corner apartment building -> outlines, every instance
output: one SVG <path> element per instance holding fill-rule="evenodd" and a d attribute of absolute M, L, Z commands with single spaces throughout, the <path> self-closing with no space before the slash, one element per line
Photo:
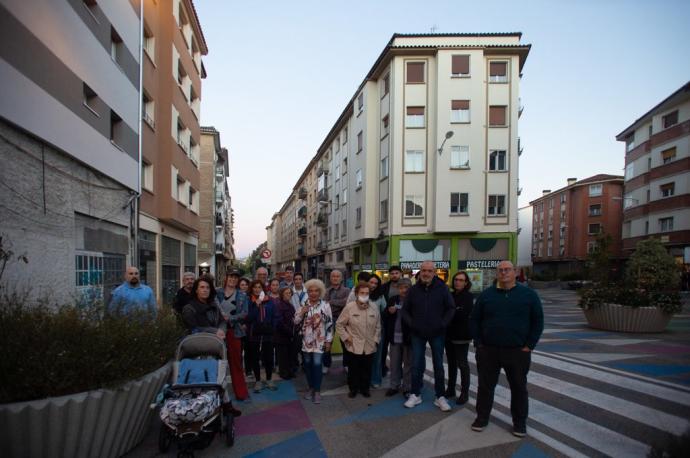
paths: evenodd
<path fill-rule="evenodd" d="M 200 266 L 208 266 L 211 274 L 216 278 L 217 284 L 222 284 L 227 267 L 231 265 L 235 259 L 233 244 L 233 218 L 231 202 L 227 181 L 229 176 L 229 164 L 228 149 L 221 147 L 220 132 L 213 127 L 207 127 L 201 126 L 200 178 L 201 182 L 200 199 L 200 225 L 198 258 Z"/>
<path fill-rule="evenodd" d="M 531 45 L 520 43 L 521 33 L 482 34 L 394 34 L 334 124 L 296 184 L 291 198 L 297 201 L 295 226 L 281 229 L 298 233 L 299 241 L 277 264 L 292 264 L 310 276 L 323 276 L 336 267 L 354 276 L 360 270 L 376 271 L 385 277 L 391 264 L 399 264 L 410 273 L 415 272 L 424 259 L 434 259 L 439 276 L 446 279 L 459 269 L 471 269 L 478 290 L 493 280 L 495 264 L 502 259 L 516 260 L 518 157 L 521 151 L 518 136 L 518 119 L 521 113 L 518 84 Z"/>
<path fill-rule="evenodd" d="M 533 272 L 538 273 L 550 271 L 557 275 L 582 271 L 588 254 L 596 248 L 598 235 L 607 233 L 611 238 L 611 258 L 621 258 L 621 232 L 623 197 L 623 176 L 600 174 L 579 181 L 575 178 L 569 178 L 566 186 L 555 191 L 543 190 L 543 196 L 529 203 L 533 209 L 532 232 L 532 253 Z"/>
<path fill-rule="evenodd" d="M 679 263 L 690 264 L 690 81 L 655 106 L 616 136 L 616 140 L 625 142 L 624 219 L 622 233 L 624 255 L 629 256 L 634 250 L 637 242 L 651 236 L 659 238 Z"/>
<path fill-rule="evenodd" d="M 131 3 L 113 0 L 88 1 L 0 0 L 0 79 L 2 83 L 0 102 L 0 182 L 4 198 L 0 206 L 0 230 L 3 247 L 28 258 L 28 263 L 10 261 L 2 282 L 21 291 L 27 288 L 33 297 L 49 298 L 54 304 L 83 299 L 109 300 L 112 288 L 122 282 L 125 266 L 135 260 L 136 198 L 139 187 L 139 158 L 138 135 L 140 124 L 139 59 L 140 12 Z"/>
<path fill-rule="evenodd" d="M 142 193 L 140 201 L 139 229 L 139 263 L 142 279 L 156 291 L 160 303 L 170 303 L 180 285 L 182 272 L 197 270 L 197 261 L 200 202 L 200 114 L 201 80 L 206 76 L 201 57 L 207 54 L 207 47 L 192 0 L 144 1 L 143 81 L 142 174 Z"/>

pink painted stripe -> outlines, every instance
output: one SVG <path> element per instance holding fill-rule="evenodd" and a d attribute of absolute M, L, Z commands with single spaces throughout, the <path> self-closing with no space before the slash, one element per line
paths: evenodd
<path fill-rule="evenodd" d="M 248 415 L 240 417 L 236 419 L 236 435 L 240 436 L 268 434 L 278 432 L 295 431 L 313 427 L 303 407 L 301 401 L 296 400 Z"/>

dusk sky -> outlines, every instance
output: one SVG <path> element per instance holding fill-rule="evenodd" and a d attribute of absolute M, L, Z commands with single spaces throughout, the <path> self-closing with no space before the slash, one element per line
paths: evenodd
<path fill-rule="evenodd" d="M 202 87 L 202 124 L 215 126 L 221 133 L 221 142 L 230 151 L 230 189 L 235 216 L 235 251 L 241 259 L 267 238 L 265 228 L 285 201 L 303 170 L 374 62 L 394 33 L 523 32 L 522 42 L 533 45 L 523 70 L 521 97 L 525 109 L 518 126 L 525 153 L 520 158 L 521 207 L 540 195 L 542 190 L 564 187 L 567 177 L 585 178 L 598 173 L 623 174 L 624 148 L 614 136 L 690 79 L 690 2 L 681 0 L 635 1 L 614 0 L 493 2 L 447 1 L 271 1 L 255 2 L 194 0 L 209 50 L 203 62 L 208 73 Z"/>

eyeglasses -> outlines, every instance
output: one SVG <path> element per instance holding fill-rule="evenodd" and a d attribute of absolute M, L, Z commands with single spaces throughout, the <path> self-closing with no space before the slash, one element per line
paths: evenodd
<path fill-rule="evenodd" d="M 512 268 L 497 268 L 498 272 L 505 273 L 510 272 L 514 270 L 514 268 L 510 267 Z"/>

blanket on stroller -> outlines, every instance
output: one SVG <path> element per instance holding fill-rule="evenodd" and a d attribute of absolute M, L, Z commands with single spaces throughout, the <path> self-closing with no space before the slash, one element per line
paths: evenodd
<path fill-rule="evenodd" d="M 221 400 L 219 394 L 216 390 L 210 390 L 198 392 L 184 392 L 174 393 L 170 398 L 166 400 L 160 412 L 161 419 L 166 423 L 172 426 L 177 426 L 181 424 L 198 422 L 203 421 L 210 417 L 221 404 Z"/>

